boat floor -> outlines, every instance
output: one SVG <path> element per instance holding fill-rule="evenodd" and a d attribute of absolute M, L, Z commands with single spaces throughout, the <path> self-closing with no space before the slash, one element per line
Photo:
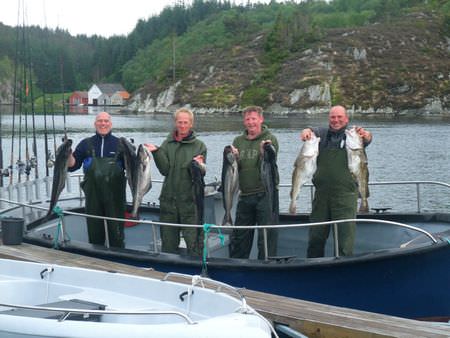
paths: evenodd
<path fill-rule="evenodd" d="M 266 317 L 275 322 L 285 324 L 308 336 L 325 338 L 332 337 L 364 338 L 407 337 L 450 337 L 450 326 L 445 324 L 418 321 L 355 310 L 320 304 L 248 290 L 243 290 L 248 303 Z M 165 274 L 155 271 L 112 262 L 50 249 L 24 243 L 19 245 L 0 245 L 0 257 L 54 264 L 58 264 L 102 270 L 112 271 L 157 278 L 162 278 Z"/>

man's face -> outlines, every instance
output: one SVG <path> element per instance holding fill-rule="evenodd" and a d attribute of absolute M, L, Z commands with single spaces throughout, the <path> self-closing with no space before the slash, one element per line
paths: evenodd
<path fill-rule="evenodd" d="M 178 134 L 178 136 L 184 137 L 188 136 L 190 131 L 193 126 L 193 122 L 191 119 L 190 115 L 187 113 L 182 112 L 177 115 L 177 116 L 175 120 L 175 127 Z"/>
<path fill-rule="evenodd" d="M 250 136 L 255 136 L 260 134 L 262 130 L 262 125 L 264 121 L 264 117 L 259 114 L 259 113 L 254 111 L 250 111 L 250 112 L 245 113 L 243 123 L 247 131 Z"/>
<path fill-rule="evenodd" d="M 98 134 L 102 135 L 103 136 L 107 135 L 111 130 L 112 128 L 112 123 L 110 115 L 106 113 L 101 113 L 97 115 L 95 122 L 95 128 Z"/>
<path fill-rule="evenodd" d="M 347 115 L 344 109 L 338 108 L 334 109 L 332 109 L 329 114 L 329 125 L 331 129 L 336 131 L 341 129 L 345 127 L 348 124 L 349 120 Z"/>

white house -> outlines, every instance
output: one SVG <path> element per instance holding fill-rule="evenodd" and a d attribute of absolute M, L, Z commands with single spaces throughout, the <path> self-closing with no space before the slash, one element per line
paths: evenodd
<path fill-rule="evenodd" d="M 93 84 L 88 92 L 88 104 L 96 106 L 99 105 L 111 105 L 111 97 L 117 92 L 124 92 L 128 94 L 121 84 L 114 84 Z"/>

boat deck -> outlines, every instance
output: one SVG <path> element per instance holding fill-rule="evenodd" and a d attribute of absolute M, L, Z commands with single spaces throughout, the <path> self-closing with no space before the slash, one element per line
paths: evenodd
<path fill-rule="evenodd" d="M 284 324 L 310 337 L 330 338 L 341 337 L 355 338 L 402 337 L 450 337 L 450 325 L 439 323 L 424 322 L 326 305 L 263 293 L 245 289 L 244 293 L 248 303 L 272 322 Z M 94 269 L 120 272 L 135 275 L 157 278 L 161 278 L 166 274 L 150 269 L 145 269 L 113 262 L 41 247 L 23 243 L 19 245 L 0 245 L 0 257 L 6 258 L 65 265 Z"/>

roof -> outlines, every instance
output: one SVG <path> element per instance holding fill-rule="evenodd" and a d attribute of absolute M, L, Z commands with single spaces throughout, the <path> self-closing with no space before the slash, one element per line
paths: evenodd
<path fill-rule="evenodd" d="M 88 92 L 86 91 L 75 91 L 70 95 L 73 96 L 77 96 L 85 98 L 88 98 Z"/>
<path fill-rule="evenodd" d="M 103 84 L 96 84 L 97 86 L 101 91 L 101 92 L 106 94 L 111 95 L 118 91 L 126 91 L 124 87 L 120 84 L 112 83 L 107 83 Z"/>

